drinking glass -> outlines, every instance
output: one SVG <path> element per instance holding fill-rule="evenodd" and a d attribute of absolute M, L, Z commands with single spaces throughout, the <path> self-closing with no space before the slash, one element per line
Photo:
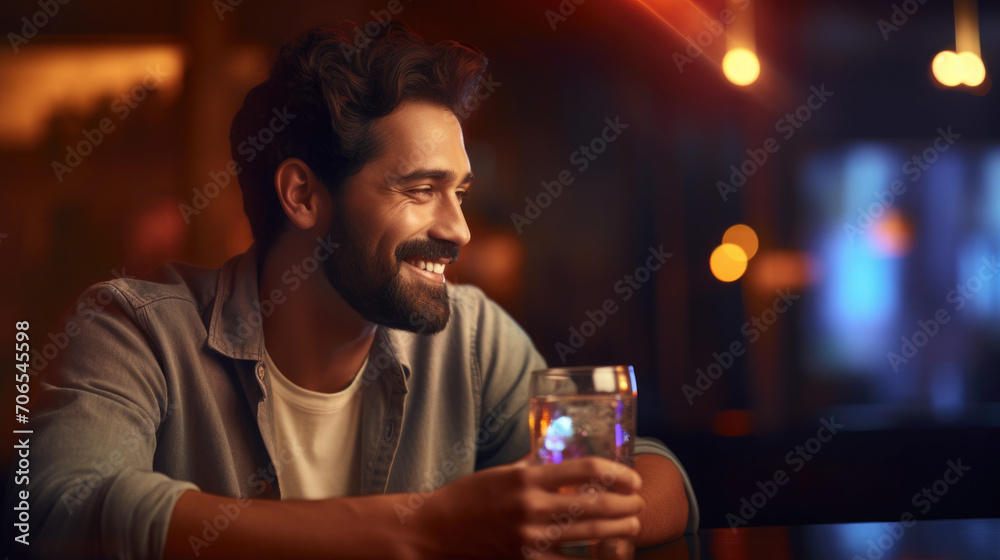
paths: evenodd
<path fill-rule="evenodd" d="M 633 367 L 624 365 L 611 366 L 554 368 L 534 371 L 531 375 L 529 417 L 532 456 L 537 464 L 558 464 L 566 459 L 596 455 L 632 466 L 636 415 L 636 386 Z M 560 553 L 576 557 L 610 559 L 632 558 L 635 548 L 629 540 L 616 538 L 562 544 Z M 575 493 L 579 491 L 595 491 L 593 485 L 587 484 L 580 489 L 567 489 Z"/>

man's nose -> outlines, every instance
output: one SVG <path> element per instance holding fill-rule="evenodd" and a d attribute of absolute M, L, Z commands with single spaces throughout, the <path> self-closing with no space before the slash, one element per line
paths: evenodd
<path fill-rule="evenodd" d="M 465 245 L 471 240 L 471 235 L 461 207 L 457 199 L 442 202 L 435 217 L 434 222 L 428 233 L 430 237 L 451 242 L 460 247 Z"/>

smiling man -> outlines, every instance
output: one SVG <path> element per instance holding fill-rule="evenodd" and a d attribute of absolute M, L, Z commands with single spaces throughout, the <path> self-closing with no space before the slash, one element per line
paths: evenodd
<path fill-rule="evenodd" d="M 234 157 L 240 142 L 266 128 L 276 109 L 288 116 L 287 126 L 243 169 L 239 179 L 256 244 L 215 271 L 171 264 L 145 280 L 120 279 L 91 287 L 114 301 L 85 326 L 42 379 L 44 411 L 36 416 L 31 509 L 39 521 L 30 554 L 49 557 L 196 558 L 429 558 L 553 557 L 553 543 L 619 536 L 635 537 L 641 546 L 661 542 L 697 528 L 697 510 L 687 477 L 673 455 L 658 441 L 637 439 L 635 470 L 600 458 L 573 459 L 553 466 L 528 463 L 527 384 L 530 372 L 546 365 L 524 332 L 477 288 L 445 283 L 444 271 L 471 238 L 460 204 L 474 182 L 460 123 L 486 65 L 483 54 L 453 41 L 430 45 L 406 27 L 393 22 L 375 39 L 345 58 L 340 47 L 351 40 L 351 24 L 313 29 L 280 50 L 269 79 L 250 91 L 232 126 Z M 597 479 L 616 491 L 584 495 L 560 493 L 562 487 L 586 487 Z"/>

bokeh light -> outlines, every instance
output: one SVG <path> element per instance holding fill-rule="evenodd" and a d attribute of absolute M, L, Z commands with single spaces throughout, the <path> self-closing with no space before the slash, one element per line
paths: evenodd
<path fill-rule="evenodd" d="M 727 229 L 722 238 L 722 243 L 729 243 L 737 245 L 742 248 L 745 253 L 748 260 L 754 257 L 757 252 L 759 244 L 757 235 L 751 227 L 743 224 L 738 224 Z"/>
<path fill-rule="evenodd" d="M 932 72 L 935 78 L 940 84 L 950 87 L 954 87 L 963 82 L 964 76 L 964 64 L 960 57 L 954 51 L 942 51 L 935 56 L 932 62 Z"/>
<path fill-rule="evenodd" d="M 967 51 L 959 53 L 951 51 L 942 51 L 935 56 L 932 62 L 932 73 L 939 83 L 948 87 L 952 87 L 963 84 L 973 87 L 979 86 L 985 79 L 986 73 L 984 64 L 980 56 L 973 52 Z"/>
<path fill-rule="evenodd" d="M 176 210 L 181 201 L 171 197 L 165 197 L 151 202 L 140 208 L 135 208 L 135 216 L 131 223 L 126 248 L 127 253 L 131 259 L 139 262 L 172 260 L 177 258 L 181 251 L 186 238 L 187 229 L 182 215 Z"/>
<path fill-rule="evenodd" d="M 760 65 L 759 60 L 755 53 L 745 48 L 737 48 L 728 51 L 723 59 L 722 68 L 725 75 L 731 82 L 737 85 L 744 86 L 748 85 L 756 81 L 760 73 Z"/>
<path fill-rule="evenodd" d="M 737 280 L 743 275 L 747 268 L 747 255 L 741 247 L 732 243 L 723 243 L 716 248 L 712 253 L 710 257 L 710 268 L 714 276 L 718 279 L 725 282 L 731 282 Z"/>
<path fill-rule="evenodd" d="M 816 279 L 818 265 L 808 253 L 804 252 L 788 250 L 769 250 L 760 252 L 755 258 L 754 267 L 748 270 L 746 280 L 754 291 L 761 293 L 773 293 L 775 289 L 794 288 L 801 288 L 807 286 Z"/>
<path fill-rule="evenodd" d="M 42 145 L 54 116 L 67 111 L 85 114 L 104 107 L 149 76 L 159 79 L 155 86 L 156 94 L 166 100 L 175 100 L 182 90 L 185 71 L 185 51 L 179 44 L 159 43 L 138 45 L 93 43 L 67 46 L 56 44 L 40 45 L 16 54 L 0 52 L 0 106 L 5 108 L 4 118 L 0 120 L 0 145 L 27 147 Z M 149 68 L 157 69 L 154 75 L 150 73 Z"/>
<path fill-rule="evenodd" d="M 962 52 L 957 55 L 962 60 L 964 72 L 963 83 L 971 87 L 976 87 L 984 82 L 986 74 L 985 67 L 981 58 L 973 52 Z"/>
<path fill-rule="evenodd" d="M 892 209 L 872 227 L 871 240 L 877 252 L 883 256 L 892 257 L 900 257 L 906 255 L 911 249 L 913 238 L 913 227 L 907 219 L 898 211 Z"/>

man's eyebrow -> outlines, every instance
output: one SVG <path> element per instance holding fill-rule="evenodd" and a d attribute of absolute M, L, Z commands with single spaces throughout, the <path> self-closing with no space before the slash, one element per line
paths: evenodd
<path fill-rule="evenodd" d="M 395 178 L 392 183 L 397 185 L 423 179 L 432 179 L 447 183 L 453 182 L 456 176 L 454 172 L 444 169 L 419 169 L 406 175 L 400 176 Z M 459 184 L 463 185 L 471 183 L 475 180 L 472 172 L 468 172 Z"/>

